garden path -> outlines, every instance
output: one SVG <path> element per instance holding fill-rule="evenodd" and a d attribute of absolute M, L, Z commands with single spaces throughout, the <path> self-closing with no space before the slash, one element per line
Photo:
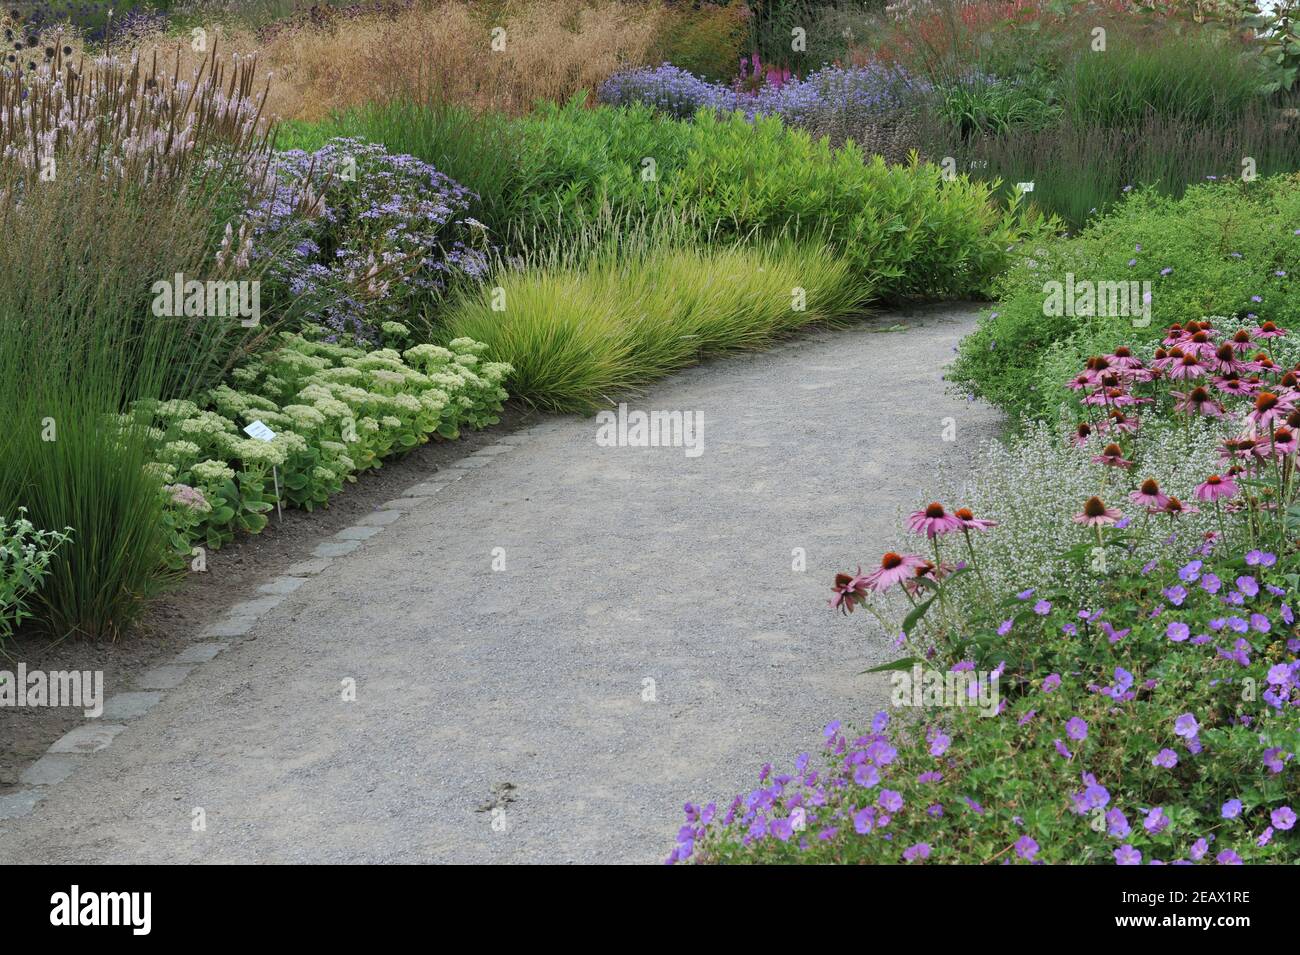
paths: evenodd
<path fill-rule="evenodd" d="M 690 458 L 682 448 L 600 447 L 592 418 L 552 417 L 503 439 L 514 446 L 429 497 L 418 498 L 383 531 L 305 582 L 226 651 L 197 669 L 60 784 L 27 816 L 0 822 L 0 862 L 654 862 L 670 850 L 685 800 L 724 802 L 752 784 L 763 761 L 788 768 L 796 753 L 817 746 L 826 720 L 860 721 L 886 702 L 887 682 L 860 672 L 892 652 L 866 615 L 841 618 L 826 606 L 833 573 L 873 561 L 937 466 L 964 468 L 977 443 L 1000 428 L 994 410 L 946 394 L 940 371 L 976 318 L 973 306 L 880 315 L 848 329 L 813 332 L 772 350 L 710 363 L 662 381 L 629 407 L 702 413 L 703 454 Z M 341 700 L 347 680 L 355 680 L 356 702 Z M 957 441 L 943 441 L 947 418 L 954 419 Z M 793 570 L 799 548 L 807 569 Z"/>

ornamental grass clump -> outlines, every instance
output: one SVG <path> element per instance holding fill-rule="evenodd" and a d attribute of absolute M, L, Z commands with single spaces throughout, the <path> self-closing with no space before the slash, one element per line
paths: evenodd
<path fill-rule="evenodd" d="M 54 178 L 61 162 L 74 162 L 99 169 L 103 175 L 136 187 L 159 181 L 203 183 L 229 175 L 232 169 L 252 180 L 264 176 L 269 160 L 268 130 L 261 117 L 268 86 L 258 83 L 256 59 L 223 61 L 214 42 L 210 54 L 191 72 L 182 72 L 179 53 L 169 69 L 165 59 L 160 65 L 157 52 L 146 62 L 137 55 L 125 60 L 112 56 L 74 57 L 70 45 L 51 47 L 52 55 L 29 71 L 0 71 L 0 155 L 38 177 Z"/>

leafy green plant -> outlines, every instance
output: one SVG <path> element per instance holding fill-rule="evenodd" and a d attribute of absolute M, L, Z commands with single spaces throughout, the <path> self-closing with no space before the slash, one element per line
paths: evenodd
<path fill-rule="evenodd" d="M 998 136 L 1017 129 L 1042 129 L 1051 125 L 1061 111 L 1049 94 L 1023 84 L 975 74 L 950 83 L 936 84 L 932 94 L 938 116 L 964 141 L 976 134 Z"/>
<path fill-rule="evenodd" d="M 430 344 L 368 350 L 282 332 L 275 346 L 234 371 L 230 380 L 193 400 L 137 401 L 122 418 L 122 425 L 149 437 L 149 476 L 163 488 L 174 552 L 186 556 L 193 541 L 215 550 L 242 534 L 261 533 L 276 502 L 308 511 L 324 505 L 362 470 L 382 467 L 382 459 L 403 453 L 437 436 L 455 440 L 462 427 L 481 428 L 496 423 L 506 392 L 501 386 L 510 366 L 481 360 L 486 346 L 466 339 L 453 339 L 446 348 Z M 246 437 L 242 428 L 259 420 L 276 434 L 269 442 Z M 396 342 L 410 338 L 404 326 L 390 321 L 383 333 Z"/>
<path fill-rule="evenodd" d="M 71 527 L 60 531 L 47 531 L 36 528 L 25 516 L 25 508 L 19 508 L 16 517 L 10 522 L 0 516 L 0 640 L 11 635 L 30 614 L 28 601 L 48 572 L 56 551 L 73 537 Z"/>

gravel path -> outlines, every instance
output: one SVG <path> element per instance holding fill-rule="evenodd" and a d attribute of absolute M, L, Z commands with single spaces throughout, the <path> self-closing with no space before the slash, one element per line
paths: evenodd
<path fill-rule="evenodd" d="M 959 469 L 975 444 L 1000 426 L 993 410 L 946 396 L 939 376 L 955 342 L 974 325 L 973 308 L 885 315 L 846 330 L 814 333 L 771 351 L 708 364 L 662 382 L 630 408 L 697 411 L 703 415 L 703 455 L 689 458 L 680 448 L 600 448 L 592 418 L 550 418 L 507 439 L 516 445 L 416 507 L 296 591 L 226 652 L 202 666 L 47 796 L 30 815 L 0 823 L 0 862 L 656 862 L 670 850 L 685 800 L 725 800 L 751 784 L 766 759 L 781 764 L 816 744 L 827 719 L 857 720 L 883 705 L 885 680 L 857 674 L 891 652 L 863 617 L 839 618 L 826 605 L 833 572 L 873 558 L 938 461 Z M 952 416 L 959 440 L 943 442 L 944 419 Z M 806 571 L 792 571 L 794 549 L 806 551 Z M 355 680 L 356 702 L 342 701 L 344 680 Z M 493 571 L 494 548 L 504 548 L 505 571 Z M 203 809 L 206 831 L 192 828 L 195 809 Z"/>

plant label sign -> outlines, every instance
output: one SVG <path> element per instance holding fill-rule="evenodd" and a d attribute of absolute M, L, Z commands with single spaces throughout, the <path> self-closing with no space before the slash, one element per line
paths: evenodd
<path fill-rule="evenodd" d="M 256 420 L 243 429 L 246 434 L 255 439 L 269 442 L 275 437 L 275 433 L 266 425 L 261 420 Z"/>

